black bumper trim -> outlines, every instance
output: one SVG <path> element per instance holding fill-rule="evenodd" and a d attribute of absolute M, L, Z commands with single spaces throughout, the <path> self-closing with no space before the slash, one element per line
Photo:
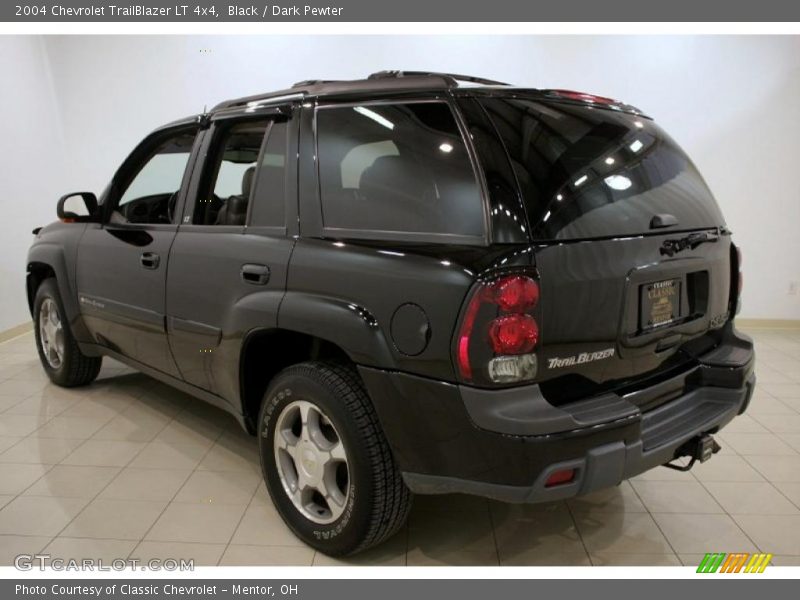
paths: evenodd
<path fill-rule="evenodd" d="M 703 433 L 716 432 L 744 410 L 749 402 L 755 386 L 755 375 L 751 373 L 744 387 L 738 390 L 730 389 L 701 388 L 669 403 L 660 410 L 648 413 L 642 423 L 642 438 L 628 443 L 621 441 L 603 444 L 588 450 L 582 458 L 552 463 L 541 470 L 533 483 L 526 486 L 513 486 L 441 476 L 404 472 L 402 478 L 413 492 L 423 494 L 466 493 L 514 503 L 535 503 L 553 501 L 585 494 L 615 485 L 626 479 L 673 460 L 679 447 L 689 440 Z M 575 477 L 570 483 L 547 488 L 544 484 L 553 472 L 575 468 Z"/>
<path fill-rule="evenodd" d="M 623 477 L 671 461 L 679 445 L 698 428 L 712 433 L 746 408 L 751 394 L 753 362 L 752 343 L 729 325 L 719 332 L 720 346 L 732 335 L 739 339 L 732 342 L 749 351 L 715 355 L 713 364 L 703 364 L 704 355 L 696 356 L 697 366 L 680 379 L 664 381 L 644 389 L 646 402 L 634 411 L 617 402 L 581 403 L 582 409 L 569 413 L 562 407 L 544 406 L 542 412 L 522 401 L 513 403 L 512 411 L 500 406 L 507 390 L 494 390 L 501 393 L 483 404 L 493 409 L 494 417 L 507 424 L 511 420 L 518 429 L 492 430 L 481 426 L 470 412 L 459 385 L 409 374 L 359 366 L 359 371 L 374 406 L 397 465 L 411 488 L 423 494 L 458 491 L 524 502 L 574 495 L 617 482 Z M 580 472 L 577 482 L 540 491 L 548 473 L 564 464 L 576 465 Z M 563 432 L 528 435 L 521 433 L 544 412 L 543 422 L 549 426 L 558 421 L 579 424 Z M 691 415 L 683 415 L 681 399 L 689 394 L 701 404 L 712 404 Z M 661 428 L 649 413 L 677 402 L 672 412 L 661 414 L 667 423 Z M 598 417 L 604 406 L 615 407 L 607 412 L 621 417 L 608 421 Z"/>
<path fill-rule="evenodd" d="M 729 323 L 722 335 L 722 343 L 708 354 L 698 357 L 696 365 L 666 380 L 623 395 L 609 393 L 556 407 L 547 400 L 537 384 L 505 389 L 482 389 L 459 385 L 459 391 L 471 420 L 479 428 L 496 433 L 523 436 L 540 436 L 567 432 L 627 419 L 647 421 L 649 412 L 658 413 L 659 408 L 646 412 L 642 412 L 648 404 L 661 398 L 672 398 L 687 395 L 687 390 L 717 388 L 721 390 L 742 389 L 753 371 L 754 359 L 752 339 L 735 331 Z"/>
<path fill-rule="evenodd" d="M 487 390 L 462 386 L 458 386 L 461 396 L 472 421 L 479 427 L 489 431 L 511 435 L 527 436 L 544 435 L 570 431 L 632 417 L 638 417 L 640 413 L 638 408 L 626 400 L 613 394 L 583 400 L 559 407 L 555 407 L 544 398 L 537 384 L 503 390 Z"/>

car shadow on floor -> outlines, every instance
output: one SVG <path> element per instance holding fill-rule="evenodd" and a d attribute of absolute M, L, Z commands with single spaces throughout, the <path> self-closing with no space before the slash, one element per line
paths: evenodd
<path fill-rule="evenodd" d="M 536 505 L 513 505 L 465 495 L 416 496 L 407 524 L 394 536 L 379 546 L 354 557 L 335 560 L 316 553 L 314 564 L 451 565 L 591 565 L 589 553 L 579 531 L 575 513 L 566 501 Z M 143 426 L 154 420 L 165 424 L 148 442 L 197 459 L 195 452 L 203 453 L 195 468 L 220 471 L 247 471 L 260 473 L 257 439 L 244 431 L 233 415 L 139 373 L 112 367 L 104 371 L 96 382 L 85 389 L 89 399 L 98 399 L 129 395 L 133 398 L 123 414 L 142 419 Z M 603 527 L 603 539 L 612 546 L 616 538 L 624 538 L 623 519 L 582 516 L 589 528 Z M 623 505 L 622 490 L 610 490 L 601 501 L 603 505 Z M 270 502 L 263 482 L 256 492 L 263 501 Z"/>

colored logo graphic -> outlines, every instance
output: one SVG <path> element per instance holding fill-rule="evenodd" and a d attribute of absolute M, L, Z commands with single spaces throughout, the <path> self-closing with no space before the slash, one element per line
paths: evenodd
<path fill-rule="evenodd" d="M 754 553 L 756 554 L 742 553 L 707 553 L 697 568 L 697 573 L 763 573 L 774 554 Z"/>

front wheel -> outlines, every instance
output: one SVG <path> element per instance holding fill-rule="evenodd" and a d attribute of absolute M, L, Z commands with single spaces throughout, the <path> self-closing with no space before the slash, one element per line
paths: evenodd
<path fill-rule="evenodd" d="M 396 466 L 370 401 L 356 372 L 346 365 L 309 362 L 287 368 L 274 379 L 266 393 L 259 416 L 259 444 L 262 469 L 272 500 L 283 519 L 298 537 L 317 550 L 332 556 L 348 555 L 364 550 L 389 538 L 405 523 L 411 504 L 411 495 Z"/>
<path fill-rule="evenodd" d="M 75 387 L 90 383 L 98 376 L 102 362 L 102 357 L 90 357 L 83 354 L 73 336 L 68 322 L 65 317 L 63 306 L 55 280 L 51 278 L 42 282 L 37 291 L 34 301 L 34 329 L 37 348 L 42 365 L 49 378 L 56 384 L 63 387 Z"/>

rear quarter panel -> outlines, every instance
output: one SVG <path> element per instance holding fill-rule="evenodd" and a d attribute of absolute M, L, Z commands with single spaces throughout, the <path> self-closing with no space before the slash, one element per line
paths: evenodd
<path fill-rule="evenodd" d="M 404 371 L 447 380 L 454 378 L 451 356 L 451 341 L 462 303 L 473 281 L 472 258 L 475 253 L 485 253 L 486 249 L 458 249 L 450 246 L 430 247 L 387 246 L 360 242 L 309 239 L 301 238 L 295 246 L 288 274 L 288 290 L 279 314 L 279 327 L 309 333 L 338 344 L 359 364 Z M 425 347 L 420 351 L 407 345 L 409 337 Z M 408 311 L 412 318 L 404 319 L 400 308 L 415 305 Z"/>

